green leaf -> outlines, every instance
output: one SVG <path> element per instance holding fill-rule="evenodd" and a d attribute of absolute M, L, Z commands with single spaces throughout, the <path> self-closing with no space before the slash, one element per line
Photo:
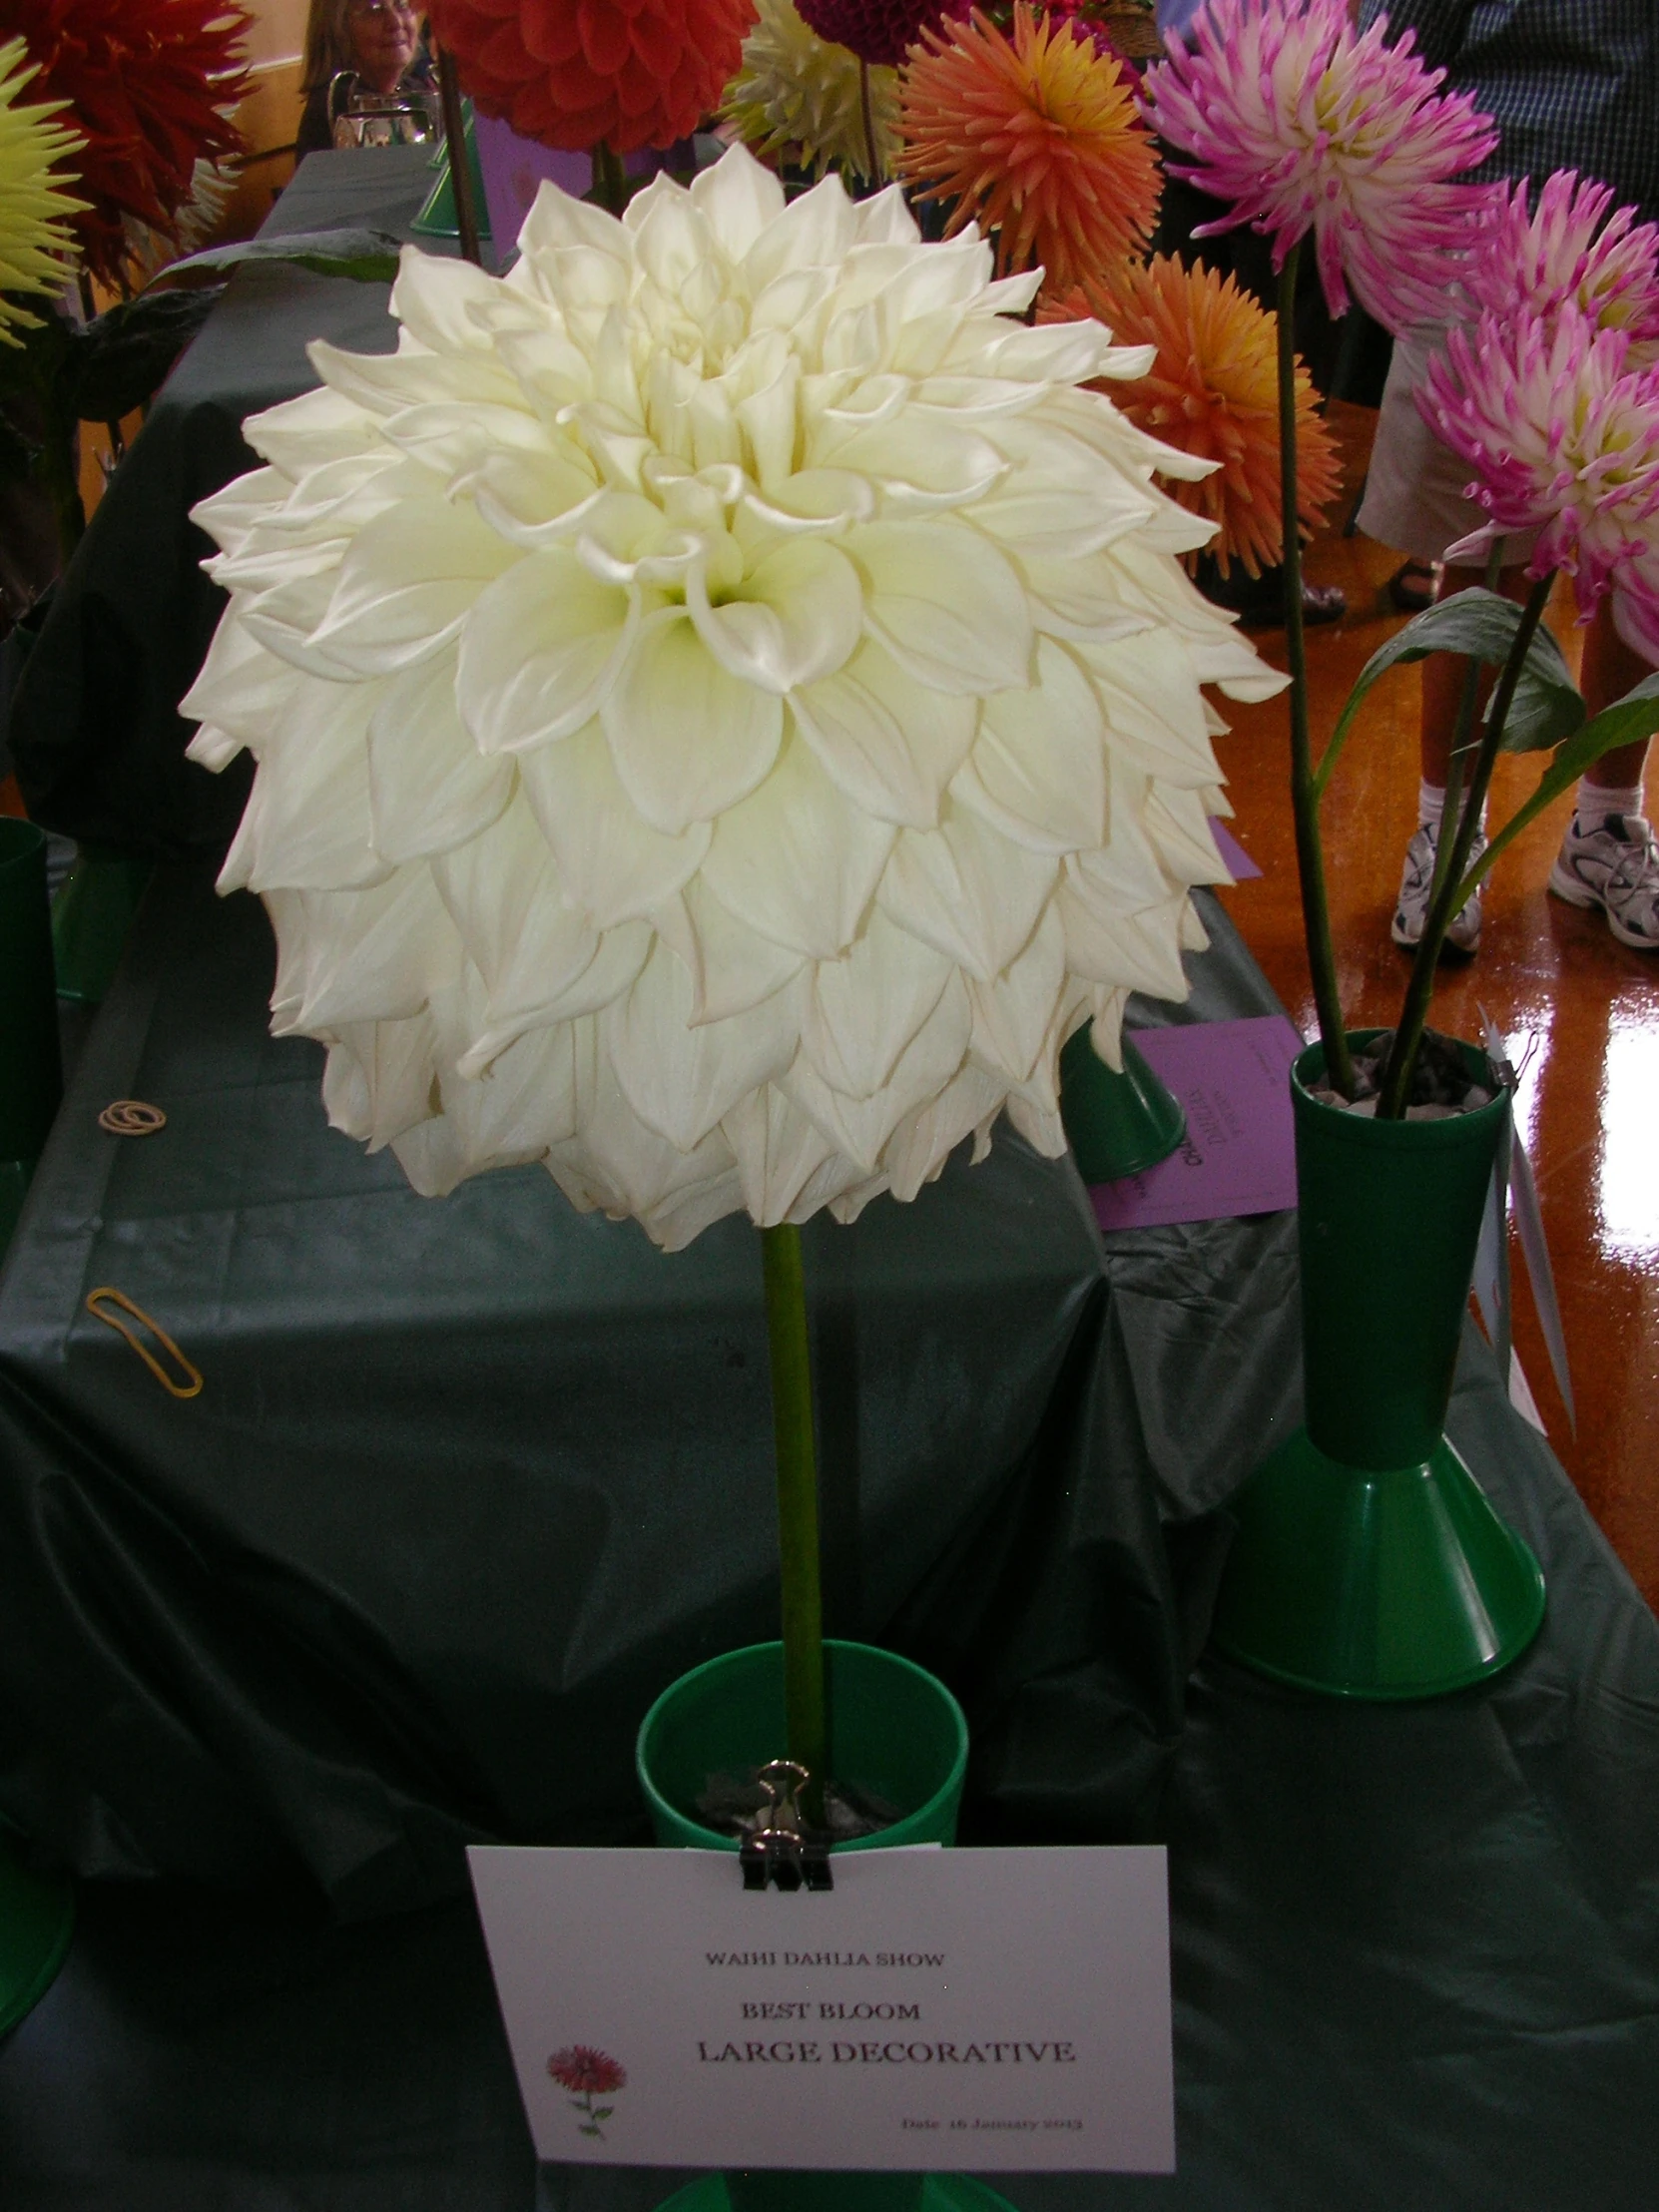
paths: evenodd
<path fill-rule="evenodd" d="M 614 2107 L 607 2106 L 596 2108 L 593 2116 L 597 2122 L 613 2117 Z"/>
<path fill-rule="evenodd" d="M 176 359 L 204 323 L 223 287 L 150 293 L 114 306 L 71 336 L 64 368 L 63 404 L 81 420 L 115 422 L 149 401 Z"/>
<path fill-rule="evenodd" d="M 1457 911 L 1470 891 L 1482 880 L 1498 855 L 1536 817 L 1577 782 L 1581 775 L 1606 753 L 1651 737 L 1659 728 L 1659 675 L 1658 671 L 1586 723 L 1561 745 L 1532 796 L 1492 837 L 1479 861 L 1463 877 L 1453 911 Z"/>
<path fill-rule="evenodd" d="M 1500 667 L 1507 658 L 1522 615 L 1515 603 L 1481 586 L 1458 592 L 1417 615 L 1376 651 L 1362 671 L 1335 728 L 1316 775 L 1316 796 L 1322 796 L 1361 704 L 1378 679 L 1391 669 L 1441 651 Z M 1583 724 L 1585 707 L 1553 636 L 1541 625 L 1529 646 L 1503 736 L 1504 751 L 1546 750 L 1557 746 Z"/>
<path fill-rule="evenodd" d="M 210 249 L 174 262 L 153 282 L 152 287 L 188 272 L 234 269 L 256 263 L 292 264 L 322 275 L 362 281 L 392 282 L 399 269 L 400 242 L 391 235 L 371 228 L 344 229 L 290 234 Z"/>

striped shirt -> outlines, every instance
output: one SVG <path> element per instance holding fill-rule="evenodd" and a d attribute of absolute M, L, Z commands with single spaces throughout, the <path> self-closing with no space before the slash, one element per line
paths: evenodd
<path fill-rule="evenodd" d="M 1555 169 L 1568 168 L 1598 178 L 1649 218 L 1659 217 L 1659 0 L 1363 0 L 1362 25 L 1384 13 L 1392 32 L 1415 31 L 1415 49 L 1427 65 L 1447 70 L 1446 91 L 1468 91 L 1502 133 L 1498 152 L 1468 176 L 1475 180 L 1530 177 L 1539 185 Z"/>

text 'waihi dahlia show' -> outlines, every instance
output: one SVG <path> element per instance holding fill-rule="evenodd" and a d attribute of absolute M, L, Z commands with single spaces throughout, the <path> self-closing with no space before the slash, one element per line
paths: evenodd
<path fill-rule="evenodd" d="M 322 387 L 247 425 L 267 465 L 199 508 L 232 602 L 185 710 L 203 721 L 191 755 L 216 770 L 247 746 L 259 774 L 220 883 L 264 893 L 280 944 L 273 1027 L 326 1041 L 325 1103 L 336 1126 L 395 1153 L 418 1190 L 440 1194 L 480 1168 L 542 1159 L 576 1205 L 634 1217 L 670 1248 L 739 1207 L 768 1224 L 914 1192 L 1002 1110 L 1046 1154 L 1064 1149 L 1055 1091 L 1058 1048 L 1087 1019 L 1110 1057 L 1128 989 L 1183 996 L 1180 945 L 1201 942 L 1189 886 L 1226 878 L 1205 820 L 1218 780 L 1202 683 L 1259 699 L 1282 682 L 1190 586 L 1176 556 L 1209 533 L 1153 485 L 1154 469 L 1191 470 L 1081 384 L 1145 366 L 1092 322 L 1026 327 L 1037 275 L 995 283 L 983 241 L 923 245 L 896 189 L 855 205 L 833 177 L 786 208 L 777 179 L 738 149 L 686 190 L 660 178 L 618 220 L 544 185 L 507 278 L 407 250 L 393 296 L 400 350 L 377 358 L 313 347 Z"/>

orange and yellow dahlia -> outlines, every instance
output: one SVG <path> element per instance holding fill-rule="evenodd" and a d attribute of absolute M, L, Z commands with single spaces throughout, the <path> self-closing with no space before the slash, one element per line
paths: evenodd
<path fill-rule="evenodd" d="M 1063 18 L 1039 18 L 1023 2 L 1014 9 L 1011 37 L 976 10 L 969 20 L 924 31 L 903 72 L 900 170 L 926 200 L 953 202 L 947 236 L 974 219 L 995 236 L 999 273 L 1041 264 L 1055 288 L 1095 279 L 1144 246 L 1156 219 L 1162 181 L 1154 143 L 1139 118 L 1133 84 L 1120 61 Z"/>
<path fill-rule="evenodd" d="M 753 0 L 432 0 L 430 15 L 435 34 L 456 60 L 460 81 L 481 113 L 507 121 L 518 134 L 562 150 L 588 150 L 602 142 L 616 153 L 667 147 L 694 132 L 701 120 L 719 107 L 727 84 L 739 70 L 744 37 L 754 19 Z"/>
<path fill-rule="evenodd" d="M 1275 317 L 1229 276 L 1170 257 L 1123 266 L 1110 281 L 1045 299 L 1038 312 L 1040 321 L 1099 316 L 1122 345 L 1153 345 L 1157 356 L 1141 378 L 1102 387 L 1139 428 L 1186 453 L 1219 465 L 1200 481 L 1172 481 L 1166 489 L 1184 506 L 1218 525 L 1210 550 L 1225 576 L 1236 557 L 1251 577 L 1283 560 Z M 1340 485 L 1340 458 L 1306 367 L 1297 363 L 1298 511 L 1305 537 L 1311 535 Z"/>

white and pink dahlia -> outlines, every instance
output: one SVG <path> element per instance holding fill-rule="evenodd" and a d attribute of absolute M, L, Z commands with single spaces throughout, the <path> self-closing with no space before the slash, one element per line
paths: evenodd
<path fill-rule="evenodd" d="M 1334 315 L 1346 312 L 1351 291 L 1374 316 L 1396 334 L 1444 318 L 1454 260 L 1469 250 L 1490 215 L 1492 191 L 1450 181 L 1494 151 L 1498 134 L 1468 94 L 1438 94 L 1444 71 L 1428 71 L 1414 54 L 1411 32 L 1389 45 L 1385 16 L 1359 34 L 1345 0 L 1211 0 L 1190 28 L 1191 47 L 1170 40 L 1169 57 L 1151 67 L 1144 82 L 1152 121 L 1163 138 L 1195 159 L 1171 172 L 1232 207 L 1229 215 L 1201 228 L 1201 236 L 1248 224 L 1273 240 L 1275 268 L 1312 231 L 1325 294 Z"/>
<path fill-rule="evenodd" d="M 1659 225 L 1635 223 L 1635 209 L 1621 206 L 1608 216 L 1615 197 L 1609 186 L 1560 170 L 1547 180 L 1529 214 L 1529 182 L 1523 179 L 1495 199 L 1493 221 L 1460 282 L 1474 309 L 1510 318 L 1519 307 L 1550 326 L 1565 307 L 1574 308 L 1593 328 L 1621 328 L 1638 345 L 1659 340 Z"/>
<path fill-rule="evenodd" d="M 1573 578 L 1581 620 L 1613 589 L 1621 596 L 1621 629 L 1659 640 L 1659 581 L 1649 557 L 1659 521 L 1659 368 L 1631 368 L 1629 334 L 1618 328 L 1597 330 L 1575 306 L 1565 305 L 1549 326 L 1533 315 L 1509 321 L 1487 309 L 1472 332 L 1454 328 L 1442 355 L 1431 360 L 1417 403 L 1435 433 L 1475 471 L 1467 494 L 1487 512 L 1487 524 L 1451 549 L 1449 558 L 1475 555 L 1499 537 L 1536 529 L 1540 534 L 1528 571 L 1537 578 L 1561 569 Z"/>
<path fill-rule="evenodd" d="M 788 205 L 778 179 L 737 149 L 687 190 L 660 178 L 617 219 L 544 185 L 506 278 L 407 250 L 391 302 L 403 328 L 389 357 L 312 348 L 321 388 L 248 423 L 266 467 L 200 508 L 231 603 L 186 710 L 203 720 L 191 755 L 216 769 L 247 747 L 259 773 L 221 883 L 263 893 L 279 939 L 273 1025 L 328 1044 L 324 1099 L 337 1126 L 395 1154 L 425 1193 L 492 1166 L 542 1160 L 574 1203 L 637 1218 L 667 1247 L 740 1207 L 766 1225 L 914 1192 L 1004 1111 L 1040 1150 L 1061 1152 L 1056 1057 L 1081 1024 L 1110 1056 L 1127 990 L 1184 995 L 1180 948 L 1199 940 L 1190 887 L 1226 876 L 1205 819 L 1218 780 L 1203 684 L 1262 698 L 1283 682 L 1189 585 L 1177 557 L 1211 535 L 1153 481 L 1204 469 L 1138 429 L 1090 384 L 1146 366 L 1095 322 L 1027 327 L 1036 275 L 993 282 L 990 249 L 974 235 L 924 246 L 897 190 L 854 204 L 834 177 Z"/>

